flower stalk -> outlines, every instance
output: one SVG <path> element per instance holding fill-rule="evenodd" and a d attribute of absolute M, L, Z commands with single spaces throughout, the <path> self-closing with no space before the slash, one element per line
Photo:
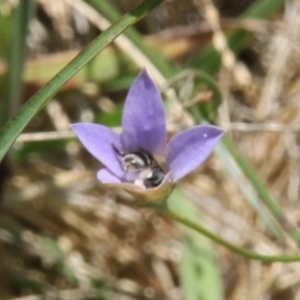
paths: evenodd
<path fill-rule="evenodd" d="M 283 262 L 287 263 L 300 261 L 300 254 L 292 255 L 263 255 L 245 248 L 239 247 L 231 243 L 219 236 L 200 225 L 200 224 L 193 221 L 189 218 L 179 213 L 174 210 L 169 208 L 167 202 L 163 202 L 159 207 L 157 207 L 158 211 L 166 215 L 172 219 L 178 222 L 187 227 L 192 229 L 201 234 L 212 240 L 216 243 L 223 246 L 232 252 L 244 257 L 248 259 L 257 260 L 266 263 Z"/>

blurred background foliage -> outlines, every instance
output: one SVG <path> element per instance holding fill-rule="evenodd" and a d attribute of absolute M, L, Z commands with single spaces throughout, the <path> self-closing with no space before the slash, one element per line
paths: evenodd
<path fill-rule="evenodd" d="M 69 123 L 84 121 L 98 122 L 117 129 L 120 125 L 123 104 L 129 86 L 142 67 L 146 67 L 164 94 L 168 118 L 169 135 L 203 121 L 217 124 L 228 131 L 226 137 L 207 162 L 182 182 L 169 199 L 175 209 L 232 243 L 266 255 L 296 254 L 300 243 L 298 226 L 300 221 L 299 197 L 300 189 L 299 123 L 300 119 L 299 42 L 300 0 L 166 0 L 142 20 L 93 59 L 69 81 L 31 121 L 0 164 L 0 299 L 30 300 L 41 299 L 177 299 L 198 300 L 241 299 L 300 300 L 300 262 L 267 264 L 242 257 L 149 208 L 136 207 L 129 197 L 121 191 L 104 189 L 94 178 L 100 164 L 85 152 L 69 130 Z M 111 24 L 142 2 L 135 0 L 0 0 L 0 128 L 4 125 L 26 102 L 83 49 Z"/>

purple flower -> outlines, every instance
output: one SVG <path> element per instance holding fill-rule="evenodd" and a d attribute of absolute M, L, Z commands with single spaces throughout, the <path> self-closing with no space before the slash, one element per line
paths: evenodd
<path fill-rule="evenodd" d="M 148 200 L 154 201 L 167 195 L 175 183 L 199 166 L 210 154 L 224 133 L 224 131 L 216 126 L 206 125 L 195 126 L 176 135 L 167 141 L 166 120 L 163 102 L 158 89 L 144 69 L 131 86 L 125 102 L 122 120 L 123 131 L 121 136 L 109 128 L 99 124 L 89 123 L 81 123 L 73 124 L 72 128 L 85 148 L 105 166 L 97 174 L 97 178 L 104 184 L 120 187 L 135 194 L 146 196 Z"/>

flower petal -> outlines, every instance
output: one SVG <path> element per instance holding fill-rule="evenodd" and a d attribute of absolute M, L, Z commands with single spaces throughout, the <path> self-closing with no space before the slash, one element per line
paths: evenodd
<path fill-rule="evenodd" d="M 132 85 L 127 96 L 124 107 L 122 123 L 123 131 L 122 138 L 125 150 L 130 151 L 135 151 L 139 149 L 143 149 L 153 154 L 164 155 L 167 137 L 166 132 L 166 120 L 163 102 L 162 98 L 158 89 L 145 70 L 143 70 Z"/>
<path fill-rule="evenodd" d="M 102 125 L 91 123 L 78 123 L 70 125 L 79 139 L 86 149 L 108 169 L 115 175 L 119 177 L 123 176 L 124 172 L 115 152 L 114 147 L 116 147 L 119 151 L 123 151 L 122 146 L 121 140 L 120 136 L 109 128 Z"/>
<path fill-rule="evenodd" d="M 117 184 L 121 183 L 121 180 L 117 177 L 113 175 L 110 171 L 104 168 L 97 172 L 97 179 L 104 184 Z"/>
<path fill-rule="evenodd" d="M 180 133 L 171 139 L 168 146 L 167 161 L 172 180 L 174 183 L 192 171 L 196 168 L 209 156 L 213 149 L 221 138 L 224 133 L 222 129 L 215 126 L 205 125 L 197 126 Z"/>

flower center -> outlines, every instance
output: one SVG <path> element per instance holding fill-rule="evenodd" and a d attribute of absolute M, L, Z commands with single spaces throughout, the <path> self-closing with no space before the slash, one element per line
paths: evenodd
<path fill-rule="evenodd" d="M 163 180 L 165 176 L 162 169 L 159 165 L 155 160 L 151 154 L 143 150 L 132 152 L 122 155 L 121 158 L 122 163 L 125 173 L 124 180 L 135 184 L 140 186 L 144 188 L 153 188 L 159 186 Z"/>

